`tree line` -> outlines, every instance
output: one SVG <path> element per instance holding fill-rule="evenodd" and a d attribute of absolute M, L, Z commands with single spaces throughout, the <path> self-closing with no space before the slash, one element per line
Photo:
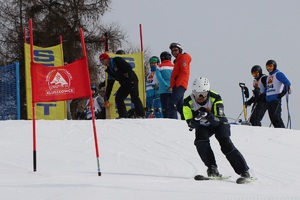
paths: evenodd
<path fill-rule="evenodd" d="M 62 36 L 63 42 L 64 62 L 72 62 L 82 56 L 81 42 L 80 41 L 79 30 L 81 27 L 84 31 L 86 47 L 89 63 L 89 67 L 91 78 L 91 82 L 97 83 L 98 79 L 97 76 L 99 69 L 97 57 L 98 58 L 99 52 L 104 52 L 104 34 L 108 34 L 109 44 L 109 49 L 115 51 L 127 42 L 125 33 L 117 23 L 106 24 L 102 20 L 103 15 L 110 10 L 111 0 L 17 0 L 4 1 L 0 1 L 0 27 L 0 66 L 6 65 L 16 61 L 20 62 L 20 77 L 21 115 L 21 119 L 27 119 L 26 97 L 25 76 L 24 47 L 24 31 L 28 33 L 29 27 L 28 22 L 31 17 L 33 21 L 34 44 L 38 46 L 45 47 L 53 46 L 59 44 L 59 37 Z"/>

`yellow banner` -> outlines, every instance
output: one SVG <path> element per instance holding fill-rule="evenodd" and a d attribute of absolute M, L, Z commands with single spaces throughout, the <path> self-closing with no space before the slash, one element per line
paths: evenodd
<path fill-rule="evenodd" d="M 131 65 L 137 76 L 139 81 L 139 96 L 144 106 L 145 106 L 146 99 L 145 90 L 145 82 L 144 61 L 144 56 L 142 52 L 138 53 L 130 54 L 121 54 L 123 55 L 117 54 L 109 54 L 111 58 L 116 57 L 121 57 L 125 60 Z M 118 117 L 117 109 L 115 101 L 116 92 L 120 86 L 118 82 L 116 80 L 115 82 L 112 91 L 111 96 L 109 101 L 112 105 L 110 108 L 110 115 L 112 119 Z M 134 107 L 134 105 L 131 101 L 130 94 L 125 100 L 125 104 L 127 108 L 127 111 L 132 108 Z M 106 81 L 107 79 L 107 73 L 106 75 Z"/>
<path fill-rule="evenodd" d="M 47 66 L 51 67 L 58 66 L 64 66 L 63 56 L 62 45 L 60 44 L 55 46 L 45 48 L 34 46 L 34 51 L 33 53 L 34 57 L 33 59 L 35 63 L 40 63 Z M 60 101 L 56 102 L 44 102 L 36 103 L 36 119 L 57 120 L 61 120 L 66 119 L 67 112 L 66 103 L 65 101 Z M 25 52 L 25 62 L 26 84 L 26 90 L 27 112 L 27 118 L 32 120 L 32 90 L 31 85 L 30 64 L 31 60 L 30 49 L 30 44 L 24 44 Z"/>

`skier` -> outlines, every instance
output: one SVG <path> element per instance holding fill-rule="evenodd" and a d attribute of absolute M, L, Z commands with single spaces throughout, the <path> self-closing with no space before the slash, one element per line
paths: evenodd
<path fill-rule="evenodd" d="M 266 68 L 269 73 L 269 74 L 267 78 L 267 87 L 265 88 L 266 96 L 267 107 L 269 116 L 271 122 L 275 128 L 285 128 L 285 126 L 282 120 L 281 115 L 282 108 L 281 107 L 281 99 L 288 91 L 289 95 L 291 92 L 290 87 L 291 83 L 283 73 L 277 69 L 277 63 L 273 60 L 268 60 L 266 63 Z"/>
<path fill-rule="evenodd" d="M 224 106 L 220 95 L 210 89 L 210 84 L 208 79 L 204 77 L 200 77 L 195 79 L 192 85 L 192 93 L 184 99 L 183 113 L 190 129 L 190 130 L 195 129 L 195 139 L 194 143 L 201 159 L 207 167 L 207 173 L 208 177 L 219 177 L 223 176 L 219 173 L 216 162 L 215 157 L 210 145 L 210 138 L 213 134 L 220 144 L 222 153 L 224 154 L 236 173 L 245 178 L 250 178 L 249 168 L 243 156 L 237 148 L 235 147 L 230 138 L 231 133 L 230 129 L 230 125 L 224 113 Z"/>
<path fill-rule="evenodd" d="M 177 112 L 179 112 L 181 116 L 181 119 L 184 120 L 184 117 L 182 111 L 184 94 L 188 86 L 189 79 L 190 73 L 190 64 L 192 60 L 191 56 L 188 54 L 183 52 L 182 46 L 178 43 L 171 43 L 169 47 L 173 56 L 177 59 L 174 60 L 174 68 L 172 72 L 169 91 L 172 91 L 171 98 L 169 105 L 170 110 L 169 111 L 169 118 L 174 119 L 178 119 Z"/>
<path fill-rule="evenodd" d="M 169 114 L 169 104 L 171 97 L 171 91 L 167 90 L 170 88 L 170 82 L 171 76 L 174 66 L 174 65 L 171 61 L 171 55 L 169 52 L 165 51 L 160 54 L 160 56 L 161 62 L 156 69 L 156 76 L 159 84 L 158 93 L 160 94 L 160 98 L 162 107 L 163 116 L 164 118 L 168 118 Z"/>
<path fill-rule="evenodd" d="M 102 53 L 99 57 L 101 63 L 107 67 L 105 71 L 110 75 L 112 81 L 108 82 L 106 90 L 105 98 L 106 100 L 105 104 L 107 105 L 108 103 L 114 81 L 116 80 L 121 84 L 117 92 L 115 99 L 116 105 L 118 110 L 119 118 L 127 118 L 127 112 L 126 107 L 124 101 L 130 93 L 131 100 L 135 107 L 135 112 L 138 118 L 145 118 L 145 111 L 142 103 L 139 97 L 138 82 L 138 78 L 132 68 L 130 64 L 125 61 L 122 57 L 116 57 L 112 58 L 106 53 Z"/>
<path fill-rule="evenodd" d="M 105 119 L 105 116 L 103 116 L 103 110 L 105 110 L 104 105 L 104 100 L 99 94 L 95 85 L 93 84 L 92 83 L 91 87 L 93 102 L 94 106 L 94 110 L 95 118 L 98 119 Z M 85 119 L 89 120 L 92 119 L 92 114 L 90 108 L 90 100 L 88 99 L 87 101 L 84 109 L 83 112 L 77 112 L 77 118 L 80 119 Z"/>
<path fill-rule="evenodd" d="M 254 65 L 251 70 L 251 73 L 254 79 L 253 82 L 253 96 L 247 101 L 245 103 L 246 106 L 250 106 L 253 103 L 250 119 L 250 122 L 252 126 L 261 126 L 261 121 L 267 109 L 267 104 L 265 98 L 266 96 L 264 92 L 265 89 L 267 76 L 266 75 L 262 73 L 262 68 L 258 65 Z"/>
<path fill-rule="evenodd" d="M 160 95 L 158 93 L 158 87 L 159 89 L 158 81 L 156 75 L 156 70 L 157 66 L 159 63 L 159 59 L 157 56 L 153 56 L 149 59 L 150 67 L 150 74 L 149 72 L 146 76 L 146 112 L 146 118 L 161 118 L 163 117 L 162 112 L 160 97 Z"/>

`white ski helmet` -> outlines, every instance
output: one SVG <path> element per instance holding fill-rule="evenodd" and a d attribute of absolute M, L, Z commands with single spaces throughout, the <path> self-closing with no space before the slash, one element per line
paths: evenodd
<path fill-rule="evenodd" d="M 199 97 L 199 95 L 202 95 L 202 97 L 206 97 L 210 89 L 210 84 L 208 79 L 204 77 L 199 77 L 195 79 L 192 85 L 192 93 L 197 97 Z"/>

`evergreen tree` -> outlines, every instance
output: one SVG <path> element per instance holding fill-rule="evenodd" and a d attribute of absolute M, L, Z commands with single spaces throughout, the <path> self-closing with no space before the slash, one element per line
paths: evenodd
<path fill-rule="evenodd" d="M 98 61 L 97 59 L 99 52 L 104 52 L 104 33 L 108 33 L 110 49 L 117 49 L 125 40 L 125 35 L 121 30 L 119 26 L 115 24 L 106 24 L 102 23 L 101 18 L 109 9 L 109 5 L 111 4 L 111 0 L 12 0 L 8 1 L 0 1 L 0 27 L 0 64 L 5 65 L 16 61 L 17 59 L 20 63 L 21 103 L 21 118 L 26 120 L 26 99 L 24 53 L 24 29 L 28 33 L 28 20 L 32 17 L 34 32 L 34 45 L 46 47 L 59 44 L 59 36 L 61 35 L 63 39 L 63 46 L 65 62 L 72 62 L 82 56 L 82 52 L 79 34 L 79 29 L 83 28 L 84 32 L 87 52 L 89 59 L 89 63 L 91 78 L 91 82 L 98 82 L 97 78 L 98 70 L 97 65 Z"/>

